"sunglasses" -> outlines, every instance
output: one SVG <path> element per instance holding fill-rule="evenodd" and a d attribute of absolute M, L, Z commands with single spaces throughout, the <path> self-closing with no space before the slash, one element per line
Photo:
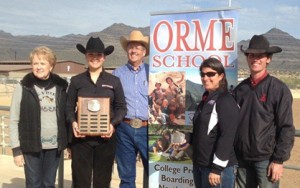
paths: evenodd
<path fill-rule="evenodd" d="M 201 77 L 205 77 L 205 76 L 209 77 L 213 77 L 218 73 L 216 72 L 205 72 L 207 73 L 200 72 Z"/>

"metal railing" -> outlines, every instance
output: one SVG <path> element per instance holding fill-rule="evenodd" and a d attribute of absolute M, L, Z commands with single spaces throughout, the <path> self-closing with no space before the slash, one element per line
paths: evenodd
<path fill-rule="evenodd" d="M 284 165 L 284 168 L 294 170 L 299 170 L 300 172 L 300 166 L 294 165 Z M 300 137 L 300 130 L 296 130 L 295 133 L 295 137 Z"/>
<path fill-rule="evenodd" d="M 8 138 L 9 136 L 7 132 L 4 130 L 8 129 L 8 125 L 5 123 L 5 119 L 9 117 L 6 115 L 0 114 L 0 118 L 1 134 L 0 132 L 2 139 L 0 143 L 0 146 L 2 146 L 2 154 L 6 154 L 6 147 L 9 147 L 10 146 L 8 142 L 7 144 L 5 141 L 5 138 Z M 0 106 L 0 110 L 5 111 L 9 111 L 10 108 L 5 106 Z"/>

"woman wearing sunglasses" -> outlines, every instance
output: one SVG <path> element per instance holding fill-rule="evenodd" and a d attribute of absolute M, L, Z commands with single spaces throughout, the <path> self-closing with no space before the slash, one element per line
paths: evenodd
<path fill-rule="evenodd" d="M 219 187 L 233 188 L 235 180 L 235 173 L 234 173 L 237 162 L 233 146 L 235 135 L 238 125 L 238 107 L 235 101 L 228 91 L 225 70 L 221 62 L 213 57 L 208 59 L 204 60 L 200 67 L 200 74 L 202 83 L 205 90 L 202 100 L 198 106 L 193 118 L 193 135 L 192 139 L 193 153 L 193 174 L 196 188 Z"/>

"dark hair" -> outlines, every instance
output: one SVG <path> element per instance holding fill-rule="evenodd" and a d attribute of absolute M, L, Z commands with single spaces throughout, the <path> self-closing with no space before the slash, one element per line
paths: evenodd
<path fill-rule="evenodd" d="M 227 86 L 228 88 L 228 83 L 226 77 L 225 69 L 223 65 L 218 59 L 214 58 L 209 58 L 205 60 L 204 60 L 201 65 L 199 69 L 200 72 L 202 72 L 202 69 L 205 68 L 210 68 L 216 71 L 219 75 L 223 73 L 224 75 L 223 79 L 219 81 L 221 82 L 219 83 L 221 88 L 224 88 L 222 89 L 226 91 L 228 90 Z"/>
<path fill-rule="evenodd" d="M 167 80 L 171 80 L 173 83 L 173 79 L 170 77 L 168 77 L 165 79 L 167 83 Z"/>
<path fill-rule="evenodd" d="M 171 137 L 171 132 L 168 130 L 164 130 L 162 134 L 164 137 L 165 135 Z"/>
<path fill-rule="evenodd" d="M 165 151 L 170 145 L 171 143 L 171 132 L 168 130 L 164 130 L 162 134 L 163 138 L 162 136 L 162 145 Z M 167 139 L 164 137 L 166 136 L 170 137 Z"/>

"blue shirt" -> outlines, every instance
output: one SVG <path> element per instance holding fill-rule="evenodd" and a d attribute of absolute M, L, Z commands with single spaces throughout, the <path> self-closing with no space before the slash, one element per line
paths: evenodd
<path fill-rule="evenodd" d="M 141 64 L 137 70 L 134 70 L 133 66 L 128 63 L 114 70 L 112 74 L 120 78 L 123 88 L 127 105 L 127 111 L 126 118 L 133 119 L 137 118 L 143 120 L 148 120 L 148 79 L 149 65 L 144 63 Z"/>

